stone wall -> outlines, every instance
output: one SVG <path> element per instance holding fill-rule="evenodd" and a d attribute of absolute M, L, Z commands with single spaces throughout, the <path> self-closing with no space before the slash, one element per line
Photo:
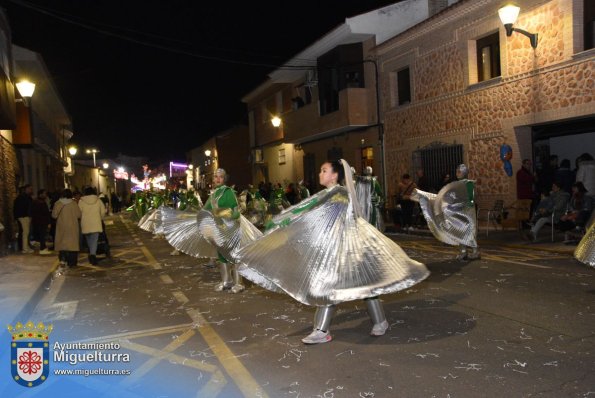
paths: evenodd
<path fill-rule="evenodd" d="M 520 167 L 521 154 L 531 154 L 531 139 L 524 136 L 531 133 L 524 126 L 584 116 L 595 116 L 595 53 L 578 56 L 572 54 L 572 43 L 567 40 L 572 37 L 573 21 L 568 0 L 554 0 L 536 6 L 521 14 L 517 26 L 540 35 L 538 48 L 533 51 L 526 36 L 516 33 L 506 38 L 503 27 L 491 20 L 498 16 L 464 15 L 467 24 L 459 34 L 445 34 L 444 26 L 434 21 L 438 28 L 433 32 L 430 27 L 418 27 L 425 33 L 413 32 L 409 38 L 406 33 L 390 45 L 386 51 L 379 50 L 386 62 L 412 54 L 416 54 L 410 65 L 412 82 L 412 104 L 399 107 L 386 107 L 391 103 L 390 70 L 383 70 L 382 96 L 384 106 L 387 182 L 390 195 L 395 192 L 399 174 L 411 171 L 411 153 L 417 148 L 436 141 L 463 144 L 465 149 L 464 157 L 471 170 L 471 178 L 479 179 L 477 189 L 480 200 L 491 203 L 495 198 L 514 199 L 516 194 L 515 178 L 507 176 L 501 167 L 499 148 L 504 142 L 513 148 L 513 173 Z M 502 77 L 479 83 L 471 83 L 473 72 L 465 70 L 473 64 L 474 50 L 469 44 L 470 37 L 464 37 L 465 32 L 475 32 L 473 23 L 484 26 L 487 33 L 492 33 L 495 25 L 500 33 Z M 460 7 L 452 12 L 463 13 Z M 443 17 L 452 18 L 446 11 Z M 427 43 L 436 43 L 434 49 Z"/>
<path fill-rule="evenodd" d="M 15 179 L 15 171 L 18 170 L 18 163 L 16 153 L 11 143 L 4 138 L 0 136 L 0 221 L 6 229 L 0 233 L 0 255 L 6 252 L 7 244 L 13 240 L 17 231 L 15 221 L 13 217 L 13 204 L 17 194 L 17 183 Z"/>

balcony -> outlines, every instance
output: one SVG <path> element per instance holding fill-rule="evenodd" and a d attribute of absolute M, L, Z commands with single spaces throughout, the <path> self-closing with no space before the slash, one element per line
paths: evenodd
<path fill-rule="evenodd" d="M 283 134 L 282 138 L 285 142 L 297 144 L 323 138 L 356 129 L 360 127 L 375 124 L 375 104 L 372 89 L 364 88 L 348 88 L 339 92 L 339 110 L 320 117 L 318 106 L 318 102 L 314 102 L 294 111 L 283 114 Z"/>

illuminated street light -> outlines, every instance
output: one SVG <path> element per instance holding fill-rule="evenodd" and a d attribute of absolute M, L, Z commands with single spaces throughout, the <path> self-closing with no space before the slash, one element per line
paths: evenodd
<path fill-rule="evenodd" d="M 26 80 L 24 80 L 16 84 L 16 86 L 20 94 L 23 98 L 31 98 L 35 90 L 35 84 L 30 82 Z"/>
<path fill-rule="evenodd" d="M 109 165 L 107 162 L 104 162 L 102 166 L 103 166 L 103 169 L 108 169 Z"/>
<path fill-rule="evenodd" d="M 99 151 L 99 150 L 92 148 L 94 149 L 87 149 L 86 152 L 88 154 L 92 154 L 93 158 L 93 164 L 95 168 L 97 167 L 96 164 L 96 153 L 100 152 Z"/>
<path fill-rule="evenodd" d="M 503 7 L 498 10 L 499 16 L 506 29 L 506 34 L 509 38 L 513 32 L 517 32 L 522 34 L 529 38 L 531 46 L 534 50 L 537 46 L 538 40 L 538 35 L 526 31 L 518 28 L 514 28 L 513 26 L 517 19 L 521 8 L 515 5 L 510 4 Z"/>
<path fill-rule="evenodd" d="M 70 146 L 68 149 L 68 151 L 71 156 L 75 156 L 78 150 L 78 148 L 74 146 Z"/>
<path fill-rule="evenodd" d="M 272 125 L 275 127 L 279 127 L 281 123 L 281 118 L 277 116 L 274 116 L 271 120 Z"/>
<path fill-rule="evenodd" d="M 205 156 L 210 157 L 211 153 L 211 150 L 208 149 L 204 151 Z"/>

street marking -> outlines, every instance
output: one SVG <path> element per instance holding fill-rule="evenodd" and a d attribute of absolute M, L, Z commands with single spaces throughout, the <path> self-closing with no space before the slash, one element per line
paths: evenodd
<path fill-rule="evenodd" d="M 173 281 L 170 276 L 166 274 L 162 274 L 161 276 L 160 274 L 160 279 L 161 279 L 163 283 L 168 284 L 173 284 Z"/>
<path fill-rule="evenodd" d="M 132 339 L 157 335 L 173 333 L 188 329 L 194 327 L 195 323 L 186 323 L 182 324 L 169 326 L 122 333 L 115 334 L 74 341 L 72 342 L 89 343 L 104 343 L 119 340 Z"/>
<path fill-rule="evenodd" d="M 133 375 L 125 380 L 121 384 L 125 386 L 129 386 L 136 382 L 150 371 L 156 366 L 169 354 L 176 350 L 195 334 L 194 330 L 190 329 L 185 332 L 161 350 L 157 350 L 153 349 L 152 351 L 155 355 L 134 371 Z M 122 344 L 128 344 L 127 342 Z"/>
<path fill-rule="evenodd" d="M 172 294 L 178 302 L 182 304 L 185 304 L 190 301 L 189 300 L 181 291 L 173 291 Z"/>
<path fill-rule="evenodd" d="M 148 247 L 142 246 L 141 249 L 146 258 L 148 259 L 151 266 L 155 269 L 160 269 L 162 268 L 160 264 L 158 263 L 154 257 L 147 248 Z"/>
<path fill-rule="evenodd" d="M 198 330 L 227 372 L 234 381 L 236 385 L 246 397 L 258 396 L 264 398 L 269 397 L 266 393 L 260 386 L 241 362 L 233 353 L 221 338 L 198 311 L 194 309 L 188 309 L 187 313 L 199 326 Z"/>

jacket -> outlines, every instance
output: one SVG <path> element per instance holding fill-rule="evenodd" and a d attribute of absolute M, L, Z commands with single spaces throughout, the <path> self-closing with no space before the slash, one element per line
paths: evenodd
<path fill-rule="evenodd" d="M 81 217 L 81 211 L 77 203 L 70 199 L 62 198 L 55 203 L 52 213 L 52 217 L 57 219 L 54 246 L 54 251 L 79 251 L 80 228 L 79 221 Z"/>
<path fill-rule="evenodd" d="M 86 195 L 81 198 L 78 205 L 82 213 L 81 220 L 81 232 L 84 234 L 103 232 L 102 220 L 106 213 L 106 208 L 102 201 L 95 195 Z"/>

